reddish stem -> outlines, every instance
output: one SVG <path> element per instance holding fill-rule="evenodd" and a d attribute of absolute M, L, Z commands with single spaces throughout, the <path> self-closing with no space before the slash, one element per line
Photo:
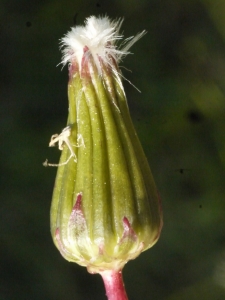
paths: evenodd
<path fill-rule="evenodd" d="M 103 279 L 105 287 L 107 298 L 108 296 L 108 300 L 128 300 L 128 298 L 125 289 L 122 276 L 122 272 L 120 271 L 107 270 L 100 273 Z"/>

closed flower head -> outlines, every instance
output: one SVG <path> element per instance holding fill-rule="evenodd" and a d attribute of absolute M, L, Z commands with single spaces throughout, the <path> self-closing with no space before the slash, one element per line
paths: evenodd
<path fill-rule="evenodd" d="M 69 112 L 67 125 L 61 133 L 53 135 L 50 142 L 50 147 L 57 143 L 62 151 L 55 183 L 51 208 L 51 233 L 55 244 L 65 259 L 87 267 L 90 272 L 100 273 L 110 271 L 119 272 L 128 260 L 133 259 L 142 252 L 155 244 L 159 237 L 162 224 L 161 210 L 156 187 L 148 163 L 141 146 L 131 120 L 122 83 L 120 70 L 118 64 L 124 56 L 128 54 L 129 48 L 144 35 L 144 31 L 135 36 L 124 40 L 119 31 L 123 20 L 111 21 L 108 17 L 98 18 L 92 16 L 86 20 L 85 26 L 78 26 L 73 28 L 62 38 L 61 45 L 63 54 L 62 65 L 69 64 L 69 81 L 68 86 Z M 47 162 L 44 165 L 55 165 Z"/>

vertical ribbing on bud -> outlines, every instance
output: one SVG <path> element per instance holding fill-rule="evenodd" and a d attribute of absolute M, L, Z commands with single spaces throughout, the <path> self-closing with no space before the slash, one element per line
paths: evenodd
<path fill-rule="evenodd" d="M 86 26 L 73 28 L 62 40 L 63 54 L 62 64 L 69 62 L 69 82 L 68 86 L 69 112 L 67 126 L 60 135 L 54 135 L 51 140 L 50 146 L 58 142 L 62 153 L 58 167 L 51 208 L 51 233 L 55 244 L 65 259 L 87 267 L 90 272 L 99 273 L 104 277 L 106 286 L 110 286 L 103 274 L 107 274 L 106 278 L 123 278 L 118 275 L 127 261 L 136 257 L 143 251 L 154 245 L 159 237 L 162 225 L 162 216 L 158 194 L 148 163 L 141 146 L 131 120 L 121 79 L 121 75 L 118 64 L 122 57 L 127 54 L 130 46 L 146 33 L 144 31 L 133 38 L 127 39 L 122 49 L 115 44 L 124 37 L 119 32 L 122 21 L 110 21 L 107 17 L 101 18 L 90 17 L 86 21 Z M 108 271 L 113 271 L 110 276 Z"/>

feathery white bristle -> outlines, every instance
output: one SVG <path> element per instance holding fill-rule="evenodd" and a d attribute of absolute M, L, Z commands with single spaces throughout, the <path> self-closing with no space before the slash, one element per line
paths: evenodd
<path fill-rule="evenodd" d="M 99 56 L 105 64 L 111 66 L 111 57 L 113 57 L 117 63 L 126 55 L 130 53 L 128 51 L 130 47 L 146 33 L 146 31 L 143 31 L 135 36 L 129 38 L 122 42 L 120 47 L 117 46 L 117 42 L 123 39 L 123 35 L 119 33 L 119 31 L 123 21 L 123 19 L 119 19 L 114 21 L 111 20 L 107 17 L 102 17 L 96 18 L 95 16 L 91 16 L 85 20 L 85 26 L 72 27 L 70 31 L 61 39 L 61 46 L 63 55 L 61 63 L 64 65 L 71 62 L 75 59 L 78 63 L 80 68 L 83 55 L 87 57 L 91 54 L 100 74 L 101 73 L 100 68 Z M 84 47 L 87 46 L 89 50 L 84 55 Z"/>

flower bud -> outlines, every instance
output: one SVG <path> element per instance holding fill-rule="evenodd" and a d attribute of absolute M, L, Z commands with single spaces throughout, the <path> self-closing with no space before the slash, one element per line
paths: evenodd
<path fill-rule="evenodd" d="M 141 146 L 131 120 L 121 79 L 121 74 L 118 65 L 122 57 L 128 53 L 130 46 L 146 33 L 141 33 L 131 39 L 126 39 L 127 43 L 121 51 L 115 43 L 123 37 L 118 32 L 123 21 L 111 21 L 107 17 L 101 18 L 89 17 L 84 27 L 75 27 L 62 39 L 63 55 L 63 64 L 69 63 L 69 81 L 68 85 L 69 113 L 67 126 L 60 135 L 52 136 L 50 147 L 59 141 L 59 147 L 62 151 L 56 178 L 51 208 L 51 233 L 55 244 L 65 259 L 87 267 L 90 272 L 98 273 L 107 270 L 121 270 L 127 261 L 136 257 L 142 252 L 155 244 L 159 237 L 162 224 L 162 217 L 158 194 L 148 163 Z"/>

